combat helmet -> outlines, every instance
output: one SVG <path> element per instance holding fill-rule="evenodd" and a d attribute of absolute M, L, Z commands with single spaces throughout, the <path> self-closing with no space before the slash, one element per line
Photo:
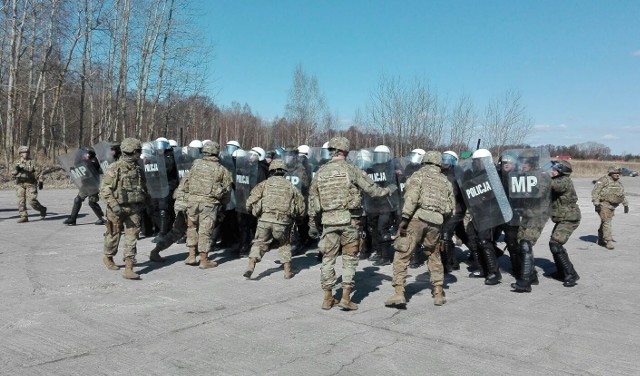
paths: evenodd
<path fill-rule="evenodd" d="M 23 145 L 18 148 L 18 154 L 23 153 L 29 153 L 29 147 Z"/>
<path fill-rule="evenodd" d="M 328 148 L 330 149 L 334 149 L 346 152 L 348 152 L 350 148 L 350 143 L 348 139 L 344 137 L 338 136 L 337 137 L 333 137 L 328 143 Z"/>
<path fill-rule="evenodd" d="M 569 176 L 572 172 L 572 167 L 569 161 L 565 160 L 556 160 L 552 161 L 552 168 L 560 174 Z"/>
<path fill-rule="evenodd" d="M 143 149 L 142 148 L 142 146 L 141 141 L 135 138 L 125 138 L 121 143 L 120 148 L 123 153 L 131 154 L 135 152 L 134 151 Z"/>
<path fill-rule="evenodd" d="M 204 143 L 204 144 L 202 148 L 202 153 L 205 154 L 214 155 L 218 155 L 220 151 L 220 146 L 217 142 L 211 141 Z"/>
<path fill-rule="evenodd" d="M 269 171 L 270 171 L 280 170 L 287 171 L 287 167 L 284 161 L 280 159 L 275 159 L 270 163 L 269 167 Z"/>
<path fill-rule="evenodd" d="M 426 152 L 422 159 L 422 164 L 433 164 L 431 165 L 441 166 L 442 156 L 441 152 L 435 151 L 430 151 Z"/>
<path fill-rule="evenodd" d="M 619 166 L 615 165 L 612 165 L 608 167 L 608 175 L 615 174 L 620 174 L 621 172 L 621 170 Z"/>

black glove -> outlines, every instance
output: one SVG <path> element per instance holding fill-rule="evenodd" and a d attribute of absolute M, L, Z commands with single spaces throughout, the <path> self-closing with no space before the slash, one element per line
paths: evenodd
<path fill-rule="evenodd" d="M 409 222 L 409 219 L 405 218 L 402 218 L 401 222 L 400 222 L 397 235 L 403 237 L 407 236 L 407 230 Z"/>
<path fill-rule="evenodd" d="M 320 234 L 319 233 L 318 229 L 315 227 L 310 227 L 308 233 L 309 237 L 313 239 L 318 239 Z"/>
<path fill-rule="evenodd" d="M 629 206 L 624 206 L 624 213 L 627 214 L 629 213 Z"/>
<path fill-rule="evenodd" d="M 43 189 L 43 183 L 41 180 L 38 184 L 38 189 L 41 190 Z"/>
<path fill-rule="evenodd" d="M 598 205 L 595 205 L 595 210 L 598 214 L 600 211 L 601 207 L 598 203 Z"/>
<path fill-rule="evenodd" d="M 116 216 L 120 216 L 124 213 L 119 205 L 115 205 L 115 206 L 111 208 L 111 210 Z"/>
<path fill-rule="evenodd" d="M 23 171 L 23 167 L 20 165 L 16 165 L 15 169 L 17 173 L 18 171 L 18 173 L 22 171 Z"/>

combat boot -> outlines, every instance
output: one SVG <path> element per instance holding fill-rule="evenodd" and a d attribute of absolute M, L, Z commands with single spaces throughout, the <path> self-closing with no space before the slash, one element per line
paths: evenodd
<path fill-rule="evenodd" d="M 249 262 L 246 270 L 243 275 L 244 277 L 249 279 L 255 269 L 256 263 L 257 263 L 257 259 L 253 257 L 251 257 L 250 259 L 249 257 Z"/>
<path fill-rule="evenodd" d="M 78 197 L 74 198 L 74 202 L 71 213 L 68 218 L 64 221 L 63 220 L 63 224 L 73 226 L 75 226 L 77 217 L 82 205 L 82 200 Z"/>
<path fill-rule="evenodd" d="M 434 305 L 439 306 L 440 306 L 446 303 L 445 295 L 443 290 L 443 286 L 435 286 L 433 290 L 432 294 L 434 301 Z"/>
<path fill-rule="evenodd" d="M 47 208 L 46 207 L 42 207 L 42 209 L 40 209 L 40 216 L 41 220 L 44 220 L 46 216 L 47 212 Z"/>
<path fill-rule="evenodd" d="M 131 258 L 126 258 L 125 261 L 125 270 L 123 273 L 123 278 L 131 280 L 139 280 L 140 276 L 133 271 L 134 260 Z"/>
<path fill-rule="evenodd" d="M 28 222 L 28 217 L 24 216 L 26 217 L 20 217 L 17 221 L 17 223 L 23 223 Z"/>
<path fill-rule="evenodd" d="M 107 269 L 112 270 L 119 270 L 120 268 L 115 264 L 113 260 L 113 256 L 111 256 L 105 255 L 103 258 L 103 262 L 107 268 Z"/>
<path fill-rule="evenodd" d="M 293 274 L 290 261 L 283 264 L 284 268 L 284 279 L 288 279 L 292 278 L 294 274 Z"/>
<path fill-rule="evenodd" d="M 187 265 L 191 265 L 192 266 L 198 265 L 198 263 L 196 257 L 196 248 L 195 246 L 192 246 L 188 247 L 188 249 L 189 253 L 187 259 L 183 262 Z"/>
<path fill-rule="evenodd" d="M 343 292 L 342 297 L 338 305 L 344 310 L 356 310 L 358 309 L 358 305 L 352 302 L 350 296 L 353 288 L 350 286 L 346 286 L 344 287 L 343 288 Z"/>
<path fill-rule="evenodd" d="M 404 286 L 399 285 L 395 285 L 395 293 L 385 301 L 384 305 L 389 307 L 396 306 L 401 306 L 401 307 L 406 305 L 406 300 L 404 294 Z"/>
<path fill-rule="evenodd" d="M 613 241 L 612 240 L 608 240 L 607 242 L 606 240 L 606 246 L 605 244 L 606 249 L 610 250 L 614 250 L 615 248 L 613 244 Z"/>
<path fill-rule="evenodd" d="M 209 254 L 206 252 L 200 252 L 200 258 L 199 269 L 207 269 L 216 267 L 218 265 L 216 262 L 208 260 L 207 254 Z"/>
<path fill-rule="evenodd" d="M 149 260 L 153 262 L 165 262 L 165 258 L 161 257 L 159 253 L 160 251 L 159 247 L 156 246 L 150 253 L 149 256 Z"/>
<path fill-rule="evenodd" d="M 333 298 L 332 290 L 328 289 L 330 290 L 324 290 L 324 297 L 323 301 L 322 306 L 321 308 L 324 310 L 328 310 L 332 308 L 333 306 L 338 304 L 339 302 L 338 300 Z"/>

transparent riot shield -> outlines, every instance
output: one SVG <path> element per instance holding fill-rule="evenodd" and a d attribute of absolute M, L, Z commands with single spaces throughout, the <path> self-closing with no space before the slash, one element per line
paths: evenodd
<path fill-rule="evenodd" d="M 370 179 L 377 185 L 384 188 L 394 184 L 398 189 L 399 185 L 398 178 L 396 169 L 395 160 L 390 160 L 384 163 L 379 163 L 373 164 L 368 168 L 365 171 Z M 375 214 L 397 212 L 400 208 L 400 191 L 397 189 L 391 196 L 377 197 L 372 197 L 367 194 L 363 194 L 363 202 L 365 210 L 368 214 Z"/>
<path fill-rule="evenodd" d="M 501 155 L 501 175 L 514 215 L 509 224 L 513 226 L 518 226 L 524 223 L 543 227 L 550 216 L 551 190 L 551 177 L 548 170 L 543 167 L 550 164 L 549 154 L 547 148 L 529 148 L 527 149 L 512 149 L 504 151 Z"/>
<path fill-rule="evenodd" d="M 297 152 L 292 152 L 281 149 L 274 157 L 274 159 L 282 159 L 287 167 L 287 171 L 285 174 L 285 178 L 291 182 L 305 197 L 308 193 L 311 180 L 311 169 L 308 158 L 299 156 Z"/>
<path fill-rule="evenodd" d="M 258 167 L 257 163 L 252 163 L 248 155 L 244 156 L 240 156 L 235 158 L 235 167 L 234 182 L 235 188 L 234 192 L 235 200 L 235 211 L 241 213 L 248 213 L 246 206 L 246 203 L 252 189 L 257 185 L 258 177 Z"/>
<path fill-rule="evenodd" d="M 140 163 L 145 175 L 148 193 L 153 198 L 164 198 L 168 196 L 170 191 L 165 163 L 164 149 L 158 149 L 151 146 L 151 148 L 148 152 L 141 156 Z"/>
<path fill-rule="evenodd" d="M 193 148 L 183 147 L 175 147 L 174 150 L 174 157 L 178 171 L 178 175 L 180 180 L 187 175 L 190 170 L 192 166 L 194 161 L 203 157 L 197 148 Z"/>
<path fill-rule="evenodd" d="M 475 228 L 479 231 L 488 229 L 510 221 L 513 215 L 510 204 L 497 171 L 490 156 L 482 158 L 469 159 L 462 162 L 455 171 L 456 175 L 456 179 L 460 187 L 463 198 L 472 216 Z"/>
<path fill-rule="evenodd" d="M 68 174 L 73 183 L 77 186 L 81 194 L 88 196 L 96 195 L 99 192 L 100 180 L 99 172 L 91 162 L 87 151 L 83 149 L 79 149 L 79 150 L 62 155 L 57 158 Z"/>
<path fill-rule="evenodd" d="M 373 151 L 370 149 L 361 149 L 359 150 L 355 150 L 349 151 L 346 159 L 348 163 L 353 165 L 364 171 L 371 167 L 373 163 Z"/>
<path fill-rule="evenodd" d="M 310 175 L 311 180 L 315 175 L 319 168 L 331 159 L 329 156 L 328 149 L 325 149 L 317 147 L 310 147 L 308 154 L 308 160 Z"/>
<path fill-rule="evenodd" d="M 100 163 L 102 171 L 106 171 L 109 165 L 115 162 L 114 153 L 111 149 L 112 144 L 106 141 L 102 141 L 93 146 L 96 154 L 96 157 Z"/>

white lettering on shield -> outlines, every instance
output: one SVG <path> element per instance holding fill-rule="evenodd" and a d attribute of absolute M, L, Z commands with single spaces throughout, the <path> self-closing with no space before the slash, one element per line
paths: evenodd
<path fill-rule="evenodd" d="M 513 176 L 511 180 L 511 192 L 526 193 L 531 193 L 533 187 L 537 186 L 537 176 L 521 176 L 517 177 Z"/>
<path fill-rule="evenodd" d="M 73 167 L 70 172 L 73 177 L 76 178 L 81 178 L 87 175 L 86 172 L 86 167 L 82 166 L 74 168 Z"/>
<path fill-rule="evenodd" d="M 242 184 L 246 184 L 246 185 L 250 184 L 249 180 L 249 176 L 247 175 L 237 175 L 236 182 Z"/>
<path fill-rule="evenodd" d="M 152 163 L 154 164 L 145 164 L 145 171 L 148 172 L 155 172 L 159 171 L 158 164 L 156 163 Z"/>
<path fill-rule="evenodd" d="M 468 198 L 475 197 L 482 194 L 493 190 L 489 182 L 484 182 L 478 185 L 465 190 Z"/>
<path fill-rule="evenodd" d="M 300 178 L 298 176 L 294 176 L 288 175 L 290 176 L 286 176 L 286 179 L 290 181 L 293 185 L 299 185 L 300 181 Z"/>
<path fill-rule="evenodd" d="M 368 175 L 371 180 L 375 182 L 382 182 L 387 181 L 386 174 L 385 172 L 376 172 L 378 173 L 374 173 L 368 174 Z"/>

